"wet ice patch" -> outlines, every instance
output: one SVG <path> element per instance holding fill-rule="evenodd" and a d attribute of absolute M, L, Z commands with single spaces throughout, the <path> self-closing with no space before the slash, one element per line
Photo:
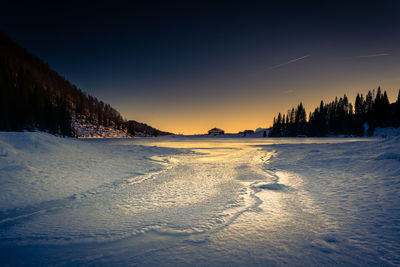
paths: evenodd
<path fill-rule="evenodd" d="M 291 189 L 290 187 L 283 184 L 275 183 L 268 183 L 270 184 L 265 184 L 257 185 L 256 188 L 265 189 L 265 190 L 278 191 L 287 191 Z"/>

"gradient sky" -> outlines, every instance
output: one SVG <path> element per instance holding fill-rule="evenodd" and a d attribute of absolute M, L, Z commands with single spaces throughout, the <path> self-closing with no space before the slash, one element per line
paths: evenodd
<path fill-rule="evenodd" d="M 318 106 L 320 100 L 331 101 L 336 96 L 347 94 L 353 103 L 357 91 L 364 93 L 379 86 L 388 93 L 391 102 L 395 101 L 400 84 L 400 1 L 356 1 L 337 1 L 333 4 L 278 4 L 244 1 L 240 3 L 217 1 L 187 1 L 181 2 L 161 1 L 110 1 L 106 3 L 67 1 L 33 1 L 27 2 L 3 0 L 0 12 L 0 30 L 7 34 L 15 41 L 48 63 L 53 69 L 85 91 L 112 105 L 126 118 L 144 122 L 162 130 L 185 134 L 202 133 L 213 127 L 218 127 L 230 132 L 271 126 L 273 117 L 280 111 L 285 112 L 302 101 L 308 113 Z"/>

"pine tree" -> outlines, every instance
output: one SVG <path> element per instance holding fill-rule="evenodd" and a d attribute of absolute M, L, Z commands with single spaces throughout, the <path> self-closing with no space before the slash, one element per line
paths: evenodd
<path fill-rule="evenodd" d="M 395 107 L 396 107 L 395 110 L 395 115 L 394 122 L 395 120 L 395 125 L 399 127 L 400 125 L 400 88 L 398 94 L 398 95 Z"/>
<path fill-rule="evenodd" d="M 380 86 L 376 91 L 369 91 L 365 100 L 363 94 L 357 94 L 355 101 L 354 110 L 352 103 L 349 102 L 347 94 L 340 98 L 336 97 L 335 100 L 327 104 L 321 101 L 319 107 L 315 108 L 314 112 L 310 112 L 307 120 L 305 110 L 301 101 L 296 108 L 289 109 L 286 116 L 281 117 L 280 112 L 278 115 L 279 120 L 274 120 L 274 126 L 270 136 L 295 136 L 305 134 L 312 136 L 325 136 L 329 133 L 339 134 L 364 135 L 364 124 L 368 122 L 369 128 L 367 134 L 372 134 L 375 127 L 384 127 L 392 125 L 396 126 L 400 126 L 400 89 L 396 103 L 390 104 L 386 90 L 382 93 Z"/>
<path fill-rule="evenodd" d="M 395 103 L 400 104 L 400 88 L 399 90 L 397 100 L 397 102 Z"/>

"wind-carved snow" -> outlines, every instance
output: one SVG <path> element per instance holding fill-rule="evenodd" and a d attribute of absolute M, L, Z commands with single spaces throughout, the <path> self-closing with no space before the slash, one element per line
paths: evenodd
<path fill-rule="evenodd" d="M 124 265 L 128 264 L 149 266 L 174 265 L 398 265 L 400 256 L 400 209 L 400 169 L 397 156 L 400 150 L 400 137 L 385 139 L 297 139 L 187 138 L 181 137 L 120 140 L 80 140 L 62 139 L 39 133 L 0 133 L 0 264 Z"/>

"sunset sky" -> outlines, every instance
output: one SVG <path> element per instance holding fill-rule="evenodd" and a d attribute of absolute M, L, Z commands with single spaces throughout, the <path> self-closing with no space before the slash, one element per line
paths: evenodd
<path fill-rule="evenodd" d="M 330 101 L 347 93 L 352 103 L 357 92 L 364 93 L 379 86 L 387 91 L 391 102 L 395 101 L 400 85 L 400 1 L 377 1 L 370 3 L 363 1 L 331 5 L 304 5 L 262 4 L 245 1 L 241 3 L 210 1 L 163 2 L 143 1 L 128 6 L 121 1 L 110 1 L 106 4 L 65 1 L 65 3 L 4 1 L 0 13 L 0 29 L 22 46 L 45 61 L 55 70 L 83 90 L 112 105 L 126 118 L 143 122 L 162 130 L 186 134 L 205 133 L 209 128 L 218 127 L 230 132 L 271 126 L 273 117 L 280 111 L 285 112 L 302 101 L 308 113 L 318 105 L 320 100 Z"/>

